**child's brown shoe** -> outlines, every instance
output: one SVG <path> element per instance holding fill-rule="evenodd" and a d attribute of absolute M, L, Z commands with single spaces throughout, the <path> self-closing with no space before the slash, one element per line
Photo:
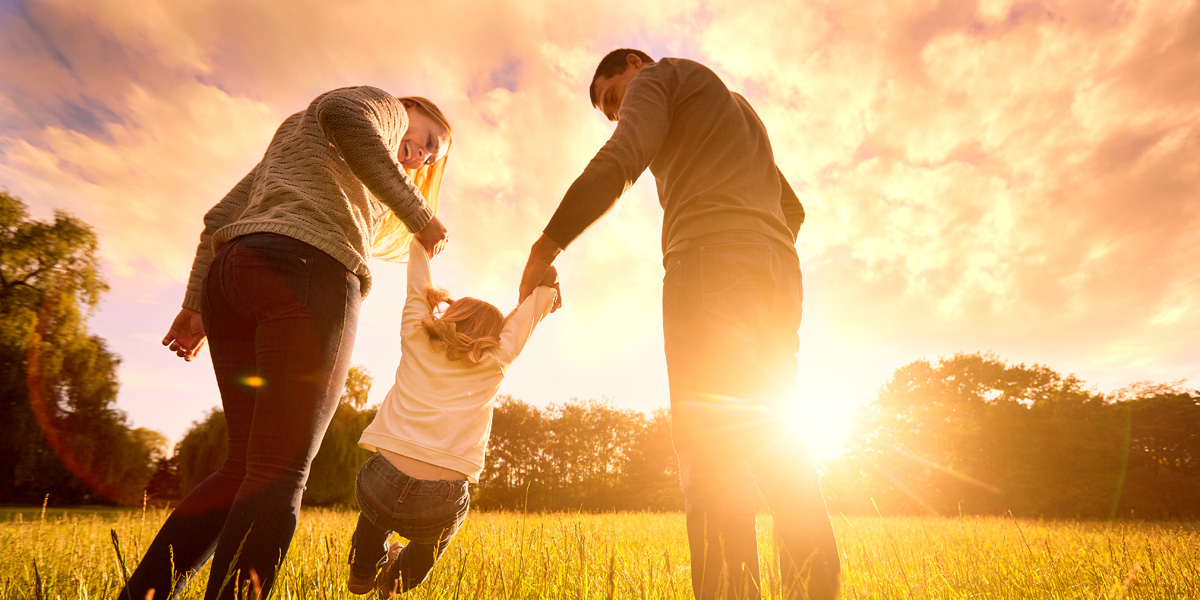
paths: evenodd
<path fill-rule="evenodd" d="M 381 599 L 388 599 L 399 595 L 400 580 L 398 576 L 388 582 L 388 573 L 392 570 L 399 555 L 404 546 L 398 542 L 393 542 L 389 547 L 387 560 L 381 569 L 375 580 L 375 587 Z"/>

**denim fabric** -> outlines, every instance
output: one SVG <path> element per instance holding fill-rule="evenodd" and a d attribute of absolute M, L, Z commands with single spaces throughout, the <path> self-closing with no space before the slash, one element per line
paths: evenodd
<path fill-rule="evenodd" d="M 810 598 L 833 598 L 839 565 L 835 541 L 814 465 L 791 426 L 788 406 L 796 401 L 798 330 L 802 314 L 802 281 L 796 251 L 751 231 L 731 231 L 693 239 L 671 249 L 664 258 L 664 336 L 671 400 L 673 440 L 679 458 L 692 566 L 693 590 L 697 598 L 759 598 L 759 566 L 754 524 L 759 490 L 773 512 L 786 597 L 791 598 L 805 588 Z"/>
<path fill-rule="evenodd" d="M 233 598 L 237 590 L 252 586 L 255 577 L 265 598 L 293 537 L 310 465 L 341 396 L 348 370 L 361 298 L 358 278 L 333 258 L 306 244 L 284 236 L 263 233 L 239 237 L 221 246 L 206 278 L 202 314 L 228 429 L 228 452 L 224 465 L 190 492 L 165 522 L 120 597 L 144 598 L 152 587 L 158 600 L 177 595 L 211 555 L 214 559 L 204 599 Z"/>
<path fill-rule="evenodd" d="M 444 552 L 467 516 L 469 508 L 468 480 L 422 480 L 413 478 L 400 471 L 379 453 L 374 453 L 360 468 L 356 482 L 356 498 L 361 511 L 353 537 L 350 561 L 352 573 L 358 577 L 375 577 L 379 567 L 385 563 L 390 533 L 395 532 L 409 540 L 385 577 L 383 585 L 397 591 L 407 591 L 423 582 L 437 560 Z"/>

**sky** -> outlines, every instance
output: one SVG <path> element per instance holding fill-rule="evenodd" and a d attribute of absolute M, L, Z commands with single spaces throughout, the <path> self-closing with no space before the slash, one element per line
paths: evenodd
<path fill-rule="evenodd" d="M 424 95 L 444 109 L 455 131 L 439 209 L 452 241 L 433 264 L 435 281 L 456 295 L 484 298 L 507 312 L 515 303 L 523 261 L 563 194 L 613 128 L 588 101 L 587 87 L 599 58 L 619 46 L 704 62 L 753 104 L 769 131 L 777 163 L 801 196 L 808 215 L 797 244 L 805 279 L 805 318 L 801 334 L 798 430 L 813 439 L 819 455 L 832 454 L 855 409 L 869 401 L 896 369 L 914 360 L 985 351 L 1011 363 L 1042 364 L 1108 392 L 1139 381 L 1200 382 L 1200 38 L 1198 1 L 1008 0 L 715 1 L 485 2 L 308 1 L 0 0 L 0 187 L 23 199 L 38 220 L 64 209 L 95 227 L 110 289 L 89 323 L 121 359 L 119 405 L 134 426 L 156 429 L 175 441 L 219 402 L 207 353 L 187 364 L 159 345 L 180 303 L 205 212 L 259 160 L 277 124 L 327 89 L 369 83 L 399 96 Z M 649 411 L 668 406 L 661 328 L 661 214 L 651 176 L 645 173 L 616 207 L 558 258 L 565 306 L 542 324 L 500 390 L 541 407 L 574 399 L 602 399 L 619 408 Z M 397 364 L 404 266 L 374 261 L 375 287 L 364 303 L 352 361 L 375 377 L 369 403 L 382 402 Z"/>

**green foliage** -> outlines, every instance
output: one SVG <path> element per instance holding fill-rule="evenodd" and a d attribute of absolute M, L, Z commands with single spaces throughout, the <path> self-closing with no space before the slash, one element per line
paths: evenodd
<path fill-rule="evenodd" d="M 1107 518 L 1125 516 L 1186 518 L 1200 516 L 1200 449 L 1195 431 L 1200 423 L 1200 394 L 1175 387 L 1143 386 L 1108 398 L 1084 388 L 1083 382 L 1039 365 L 1008 365 L 990 355 L 960 354 L 934 364 L 918 360 L 896 371 L 860 423 L 862 432 L 845 457 L 827 465 L 825 488 L 831 509 L 855 512 L 874 512 L 873 503 L 886 512 L 904 514 L 1007 514 L 1077 518 Z"/>
<path fill-rule="evenodd" d="M 473 505 L 484 509 L 597 511 L 626 509 L 639 510 L 674 510 L 682 507 L 675 456 L 671 445 L 669 424 L 665 412 L 657 413 L 651 421 L 638 411 L 614 409 L 606 403 L 576 400 L 542 410 L 507 396 L 501 396 L 495 409 L 486 467 L 477 486 L 473 488 Z"/>
<path fill-rule="evenodd" d="M 679 470 L 671 435 L 671 421 L 667 410 L 659 409 L 646 421 L 640 435 L 633 440 L 627 452 L 619 498 L 618 508 L 626 510 L 652 510 L 657 511 L 680 510 L 682 506 L 682 494 L 679 484 Z"/>
<path fill-rule="evenodd" d="M 362 433 L 376 415 L 374 410 L 360 411 L 348 404 L 343 403 L 338 406 L 311 466 L 310 477 L 302 499 L 305 503 L 315 505 L 355 505 L 354 484 L 358 469 L 372 453 L 357 446 Z"/>
<path fill-rule="evenodd" d="M 344 392 L 341 398 L 341 402 L 349 405 L 356 409 L 361 409 L 366 405 L 369 393 L 373 380 L 368 370 L 360 366 L 353 366 L 349 370 Z"/>
<path fill-rule="evenodd" d="M 474 500 L 487 506 L 523 507 L 528 488 L 535 484 L 542 485 L 539 480 L 542 449 L 539 442 L 544 438 L 544 424 L 542 412 L 532 405 L 507 395 L 500 395 L 494 408 L 485 468 L 480 478 L 479 492 Z"/>
<path fill-rule="evenodd" d="M 934 363 L 919 360 L 898 370 L 862 418 L 857 438 L 848 441 L 846 455 L 825 465 L 823 483 L 827 503 L 833 513 L 868 514 L 1007 514 L 1067 518 L 1197 518 L 1200 511 L 1200 394 L 1177 386 L 1139 385 L 1108 398 L 1086 389 L 1083 382 L 1041 366 L 1009 365 L 989 355 L 959 355 Z M 471 499 L 476 509 L 545 511 L 680 510 L 683 505 L 668 413 L 663 409 L 649 416 L 594 401 L 574 401 L 541 409 L 509 396 L 500 396 L 495 407 L 486 465 Z M 343 402 L 337 409 L 314 463 L 305 496 L 307 504 L 352 505 L 354 476 L 367 455 L 356 442 L 374 415 Z M 179 470 L 184 489 L 194 485 L 190 469 L 203 462 L 205 475 L 219 465 L 224 433 L 211 418 L 190 431 L 180 447 Z M 204 452 L 184 447 L 203 441 Z"/>
<path fill-rule="evenodd" d="M 147 502 L 154 506 L 166 506 L 181 499 L 179 478 L 177 464 L 173 457 L 159 457 L 155 462 L 155 472 L 146 485 Z"/>
<path fill-rule="evenodd" d="M 0 502 L 41 502 L 47 493 L 55 503 L 141 503 L 143 487 L 153 473 L 153 463 L 165 440 L 153 432 L 129 429 L 125 415 L 114 408 L 118 385 L 116 375 L 119 359 L 108 350 L 104 341 L 88 332 L 85 320 L 108 287 L 100 274 L 97 236 L 87 224 L 59 211 L 52 222 L 30 220 L 24 202 L 0 191 L 0 422 L 6 423 L 6 434 L 0 441 L 0 480 L 8 482 L 0 491 Z"/>
<path fill-rule="evenodd" d="M 365 399 L 371 384 L 371 379 L 362 368 L 354 367 L 350 372 L 361 374 L 359 378 L 347 381 L 343 402 L 339 404 L 313 461 L 303 500 L 308 505 L 350 505 L 354 503 L 354 483 L 358 468 L 370 454 L 356 445 L 361 433 L 374 417 L 375 410 L 361 411 L 345 399 L 360 394 Z M 181 495 L 186 495 L 207 477 L 221 467 L 226 457 L 228 432 L 224 414 L 220 409 L 213 409 L 205 418 L 194 423 L 176 447 L 174 459 L 178 476 L 178 487 Z"/>
<path fill-rule="evenodd" d="M 670 439 L 670 424 L 665 410 L 648 420 L 641 412 L 617 410 L 600 402 L 572 402 L 542 410 L 509 396 L 501 396 L 495 409 L 486 466 L 478 485 L 473 487 L 473 506 L 486 509 L 575 510 L 594 511 L 620 509 L 653 510 L 676 510 L 682 507 L 676 463 Z M 359 467 L 371 453 L 358 447 L 359 436 L 376 415 L 374 410 L 358 410 L 348 402 L 339 404 L 313 462 L 304 497 L 305 505 L 354 505 L 354 481 Z M 185 494 L 222 465 L 226 444 L 225 415 L 216 409 L 204 419 L 195 423 L 178 445 L 174 459 L 181 493 Z"/>
<path fill-rule="evenodd" d="M 176 446 L 174 456 L 178 478 L 180 496 L 185 496 L 206 478 L 221 467 L 227 455 L 228 431 L 223 411 L 219 409 L 212 409 L 203 420 L 196 421 Z"/>

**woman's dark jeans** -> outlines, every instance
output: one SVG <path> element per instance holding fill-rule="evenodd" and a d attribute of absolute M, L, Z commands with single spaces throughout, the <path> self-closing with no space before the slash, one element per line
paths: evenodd
<path fill-rule="evenodd" d="M 469 508 L 468 482 L 464 480 L 448 481 L 435 481 L 414 479 L 399 470 L 380 454 L 375 452 L 360 468 L 356 482 L 356 496 L 361 511 L 353 537 L 350 561 L 352 574 L 359 578 L 375 578 L 379 567 L 385 563 L 390 533 L 395 532 L 409 540 L 387 572 L 383 574 L 383 587 L 401 592 L 409 590 L 423 582 L 466 518 Z"/>
<path fill-rule="evenodd" d="M 202 314 L 228 429 L 228 450 L 225 464 L 188 494 L 165 522 L 119 598 L 143 599 L 152 588 L 158 600 L 176 596 L 211 556 L 213 563 L 204 599 L 233 598 L 258 585 L 266 598 L 293 536 L 310 465 L 342 394 L 349 367 L 361 298 L 358 278 L 336 260 L 313 247 L 289 237 L 264 233 L 241 236 L 221 246 L 206 278 Z"/>
<path fill-rule="evenodd" d="M 803 290 L 796 251 L 751 231 L 730 231 L 694 239 L 672 248 L 664 258 L 664 337 L 671 401 L 673 440 L 679 458 L 691 558 L 693 589 L 696 598 L 760 598 L 759 560 L 755 530 L 756 491 L 761 490 L 773 512 L 785 598 L 829 599 L 836 595 L 839 562 L 835 540 L 813 462 L 798 439 L 788 415 L 796 394 L 798 331 L 801 319 Z"/>

